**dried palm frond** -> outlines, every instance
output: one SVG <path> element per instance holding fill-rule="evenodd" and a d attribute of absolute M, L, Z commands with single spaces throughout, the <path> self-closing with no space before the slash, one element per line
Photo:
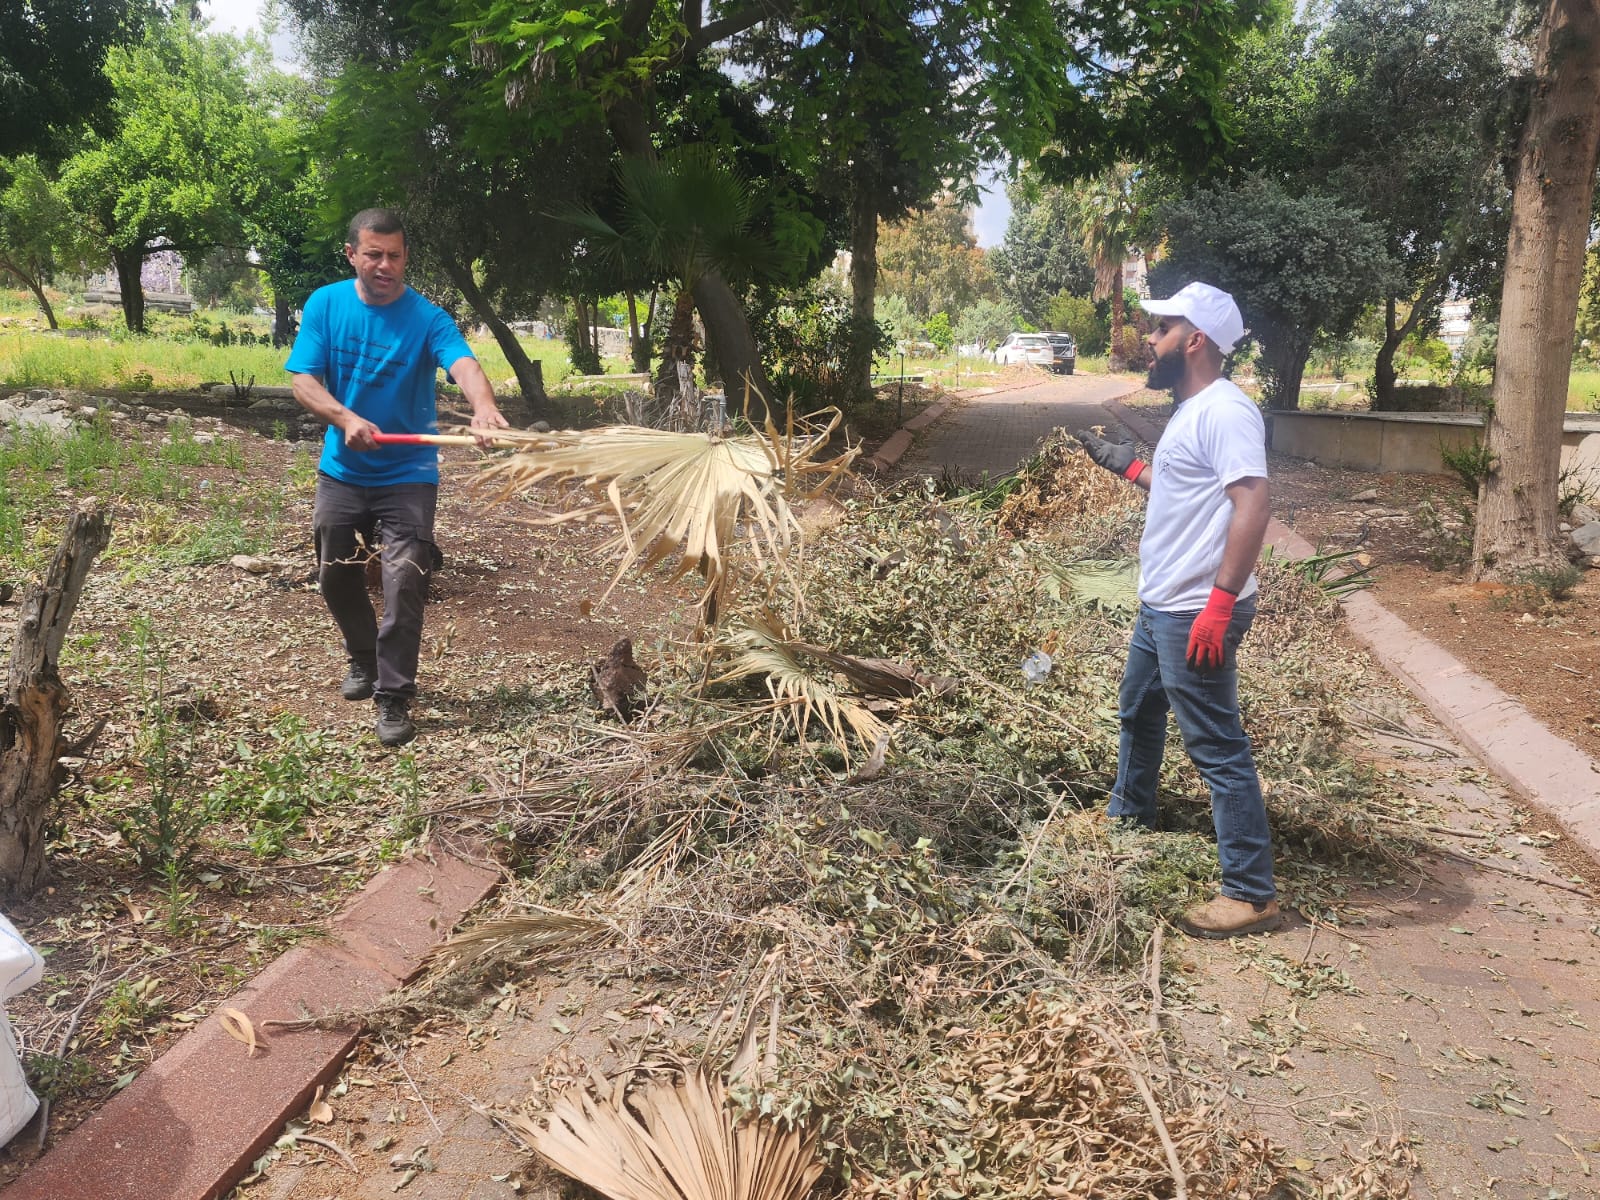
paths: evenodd
<path fill-rule="evenodd" d="M 433 948 L 424 958 L 424 966 L 441 966 L 447 970 L 460 970 L 483 958 L 493 955 L 503 958 L 546 955 L 595 946 L 616 933 L 615 927 L 606 921 L 579 914 L 540 909 L 532 912 L 489 920 L 468 928 Z"/>
<path fill-rule="evenodd" d="M 1076 601 L 1109 613 L 1132 612 L 1138 609 L 1139 564 L 1136 559 L 1118 560 L 1088 560 L 1062 565 L 1046 564 L 1040 583 L 1041 590 L 1059 603 L 1069 595 Z"/>
<path fill-rule="evenodd" d="M 791 713 L 797 710 L 796 727 L 803 734 L 814 715 L 849 759 L 848 729 L 869 749 L 888 733 L 888 726 L 864 705 L 847 696 L 802 661 L 811 652 L 806 644 L 789 640 L 759 617 L 748 616 L 725 633 L 718 646 L 730 657 L 726 671 L 711 682 L 720 683 L 758 675 L 763 677 L 767 690 L 774 699 L 789 704 Z"/>
<path fill-rule="evenodd" d="M 866 696 L 890 698 L 907 698 L 924 690 L 943 697 L 955 691 L 957 685 L 954 679 L 929 674 L 894 660 L 850 655 L 808 642 L 794 642 L 794 646 L 807 655 L 825 664 L 844 676 L 857 691 Z"/>
<path fill-rule="evenodd" d="M 622 552 L 622 561 L 601 600 L 636 563 L 653 566 L 679 553 L 675 578 L 697 569 L 707 581 L 703 600 L 720 597 L 727 579 L 727 553 L 742 528 L 758 562 L 774 564 L 795 584 L 788 562 L 802 532 L 791 505 L 816 496 L 843 478 L 858 451 L 852 447 L 827 460 L 818 460 L 841 416 L 835 409 L 804 419 L 792 417 L 781 432 L 769 416 L 761 433 L 735 437 L 676 432 L 628 426 L 496 437 L 524 448 L 484 469 L 479 480 L 502 485 L 502 498 L 544 483 L 577 482 L 592 496 L 592 502 L 535 522 L 543 525 L 608 516 L 618 519 L 621 532 L 603 548 Z"/>
<path fill-rule="evenodd" d="M 815 1126 L 784 1128 L 765 1118 L 736 1118 L 728 1108 L 725 1084 L 702 1066 L 676 1068 L 669 1076 L 603 1078 L 593 1073 L 587 1083 L 571 1086 L 555 1096 L 542 1124 L 518 1113 L 496 1114 L 557 1170 L 615 1200 L 802 1200 L 824 1170 L 817 1154 L 819 1131 Z"/>

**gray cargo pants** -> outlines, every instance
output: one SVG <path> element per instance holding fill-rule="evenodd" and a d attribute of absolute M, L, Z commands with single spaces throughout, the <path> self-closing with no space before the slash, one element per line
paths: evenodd
<path fill-rule="evenodd" d="M 376 665 L 376 693 L 414 698 L 427 586 L 435 552 L 433 543 L 437 484 L 418 483 L 373 487 L 354 486 L 319 472 L 314 505 L 313 525 L 321 593 L 343 636 L 345 650 L 353 661 Z M 366 559 L 373 549 L 380 553 L 384 613 L 380 626 L 366 588 Z"/>

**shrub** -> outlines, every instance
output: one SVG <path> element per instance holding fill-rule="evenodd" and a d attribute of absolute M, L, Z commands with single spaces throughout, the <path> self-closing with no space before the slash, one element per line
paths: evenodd
<path fill-rule="evenodd" d="M 845 407 L 858 398 L 852 390 L 876 356 L 887 353 L 893 343 L 883 322 L 855 318 L 848 298 L 835 290 L 814 283 L 800 291 L 759 296 L 751 311 L 753 332 L 770 365 L 770 375 L 779 401 L 791 401 L 804 411 L 831 404 Z"/>
<path fill-rule="evenodd" d="M 1098 354 L 1106 349 L 1109 338 L 1109 325 L 1099 314 L 1096 306 L 1090 298 L 1075 296 L 1064 290 L 1051 297 L 1047 304 L 1045 318 L 1051 329 L 1067 332 L 1073 335 L 1080 354 Z"/>
<path fill-rule="evenodd" d="M 939 312 L 932 315 L 927 322 L 926 329 L 927 338 L 943 353 L 947 353 L 954 344 L 954 337 L 948 313 Z"/>

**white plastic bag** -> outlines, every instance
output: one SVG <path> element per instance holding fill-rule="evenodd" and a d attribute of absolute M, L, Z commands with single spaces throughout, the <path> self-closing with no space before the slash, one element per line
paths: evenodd
<path fill-rule="evenodd" d="M 7 1143 L 31 1120 L 38 1107 L 38 1099 L 28 1087 L 19 1055 L 17 1043 L 2 1003 L 41 981 L 44 971 L 44 959 L 23 938 L 5 916 L 0 913 L 0 1145 Z"/>

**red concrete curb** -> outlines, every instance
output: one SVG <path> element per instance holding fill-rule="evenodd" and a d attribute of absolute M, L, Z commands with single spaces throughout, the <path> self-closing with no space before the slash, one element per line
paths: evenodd
<path fill-rule="evenodd" d="M 930 405 L 908 421 L 867 458 L 864 465 L 870 469 L 880 472 L 890 469 L 896 465 L 913 443 L 913 435 L 925 428 L 943 415 L 948 405 L 941 401 Z"/>
<path fill-rule="evenodd" d="M 1404 623 L 1367 592 L 1356 592 L 1341 601 L 1348 627 L 1381 664 L 1410 688 L 1436 718 L 1515 793 L 1559 822 L 1567 832 L 1591 852 L 1600 855 L 1600 763 L 1549 730 L 1512 697 Z M 1268 529 L 1268 543 L 1290 558 L 1304 559 L 1317 553 L 1310 543 L 1274 519 Z M 1140 415 L 1112 399 L 1105 406 L 1138 436 L 1153 445 L 1160 432 Z"/>
<path fill-rule="evenodd" d="M 432 859 L 410 858 L 378 874 L 330 925 L 328 940 L 291 948 L 218 1009 L 235 1007 L 249 1017 L 263 1045 L 254 1054 L 224 1031 L 216 1011 L 8 1186 L 6 1200 L 214 1200 L 233 1186 L 291 1118 L 305 1110 L 317 1085 L 333 1077 L 356 1041 L 357 1029 L 281 1031 L 263 1027 L 266 1021 L 291 1021 L 370 1006 L 414 973 L 426 951 L 496 887 L 500 872 L 435 847 Z"/>

